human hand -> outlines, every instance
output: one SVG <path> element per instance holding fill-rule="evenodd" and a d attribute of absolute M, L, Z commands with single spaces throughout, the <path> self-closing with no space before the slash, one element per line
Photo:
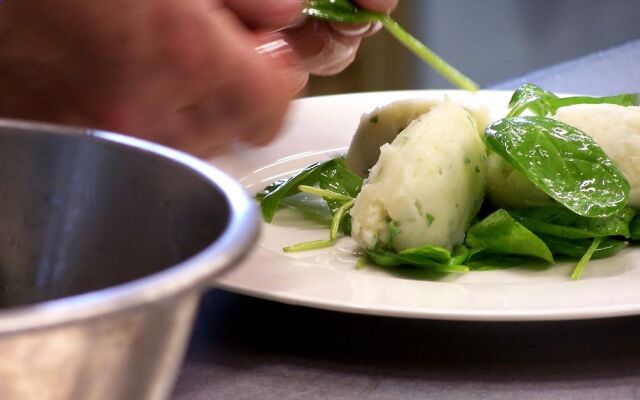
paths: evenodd
<path fill-rule="evenodd" d="M 284 31 L 286 39 L 293 49 L 296 55 L 301 62 L 302 69 L 314 75 L 332 75 L 340 72 L 353 61 L 362 38 L 374 34 L 382 27 L 378 24 L 371 24 L 357 25 L 332 23 L 309 18 L 305 24 Z M 397 7 L 398 0 L 352 0 L 359 6 L 369 10 L 389 14 Z"/>
<path fill-rule="evenodd" d="M 295 0 L 111 0 L 107 2 L 87 2 L 83 0 L 14 0 L 0 3 L 0 116 L 57 122 L 120 131 L 203 155 L 218 151 L 225 144 L 238 139 L 256 143 L 268 141 L 278 130 L 289 101 L 306 81 L 308 73 L 328 74 L 338 72 L 351 61 L 361 37 L 371 31 L 362 27 L 333 27 L 317 21 L 300 22 L 301 1 Z M 381 11 L 390 10 L 398 0 L 359 0 L 359 5 Z"/>

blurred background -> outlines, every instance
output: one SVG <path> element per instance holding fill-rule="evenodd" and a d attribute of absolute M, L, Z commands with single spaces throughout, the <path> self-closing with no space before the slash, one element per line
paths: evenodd
<path fill-rule="evenodd" d="M 523 75 L 530 71 L 555 64 L 640 38 L 640 0 L 400 0 L 400 5 L 392 17 L 439 55 L 473 79 L 483 87 Z M 306 96 L 350 92 L 408 89 L 434 89 L 453 87 L 411 54 L 384 31 L 363 43 L 356 61 L 343 73 L 331 78 L 314 77 L 310 82 Z"/>

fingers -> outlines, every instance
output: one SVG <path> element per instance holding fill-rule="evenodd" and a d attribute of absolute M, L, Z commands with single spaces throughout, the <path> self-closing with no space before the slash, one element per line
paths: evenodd
<path fill-rule="evenodd" d="M 358 46 L 361 40 L 361 36 L 351 36 L 343 35 L 333 29 L 329 23 L 312 19 L 309 19 L 305 24 L 299 27 L 287 30 L 282 32 L 288 42 L 298 58 L 301 68 L 312 74 L 319 75 L 329 75 L 338 73 L 348 66 L 353 60 L 356 54 Z"/>
<path fill-rule="evenodd" d="M 230 10 L 248 27 L 252 29 L 279 29 L 294 25 L 301 23 L 304 18 L 302 15 L 303 0 L 223 0 L 224 6 Z"/>
<path fill-rule="evenodd" d="M 361 24 L 330 23 L 331 26 L 335 31 L 344 36 L 359 37 L 364 38 L 372 35 L 376 33 L 381 29 L 382 25 L 378 22 L 375 23 Z"/>
<path fill-rule="evenodd" d="M 357 24 L 335 23 L 330 23 L 331 27 L 339 33 L 345 36 L 363 36 L 368 33 L 371 29 L 372 24 Z"/>
<path fill-rule="evenodd" d="M 255 48 L 264 45 L 256 41 L 255 37 L 245 31 L 231 14 L 212 12 L 209 36 L 204 38 L 210 50 L 210 59 L 201 69 L 210 72 L 201 78 L 202 87 L 191 102 L 187 103 L 179 110 L 177 126 L 184 126 L 189 134 L 168 133 L 169 144 L 200 155 L 209 155 L 221 149 L 221 145 L 238 139 L 254 143 L 264 143 L 272 139 L 278 131 L 289 102 L 300 85 L 299 80 L 305 78 L 306 74 L 299 73 L 288 64 L 288 46 L 278 47 L 278 36 L 264 36 L 260 39 L 275 43 L 269 51 L 256 52 Z"/>
<path fill-rule="evenodd" d="M 354 59 L 361 39 L 377 32 L 381 27 L 380 23 L 364 24 L 346 24 L 322 22 L 314 19 L 308 19 L 305 24 L 283 31 L 289 44 L 298 57 L 301 67 L 313 75 L 332 75 L 340 72 L 348 66 Z M 389 13 L 397 6 L 398 0 L 356 0 L 357 5 L 376 12 Z"/>
<path fill-rule="evenodd" d="M 378 32 L 382 26 L 380 23 L 376 22 L 377 23 L 363 25 L 341 24 L 332 24 L 333 28 L 343 35 L 352 36 L 358 35 L 362 37 L 370 36 Z M 389 14 L 397 7 L 398 0 L 357 0 L 356 2 L 359 6 L 372 11 L 380 12 L 384 14 Z"/>
<path fill-rule="evenodd" d="M 398 0 L 354 0 L 359 6 L 372 11 L 381 12 L 387 14 L 391 13 L 396 7 L 398 3 Z"/>
<path fill-rule="evenodd" d="M 288 67 L 281 72 L 286 74 L 295 94 L 301 91 L 307 83 L 309 77 L 309 73 L 300 62 L 299 55 L 296 53 L 286 35 L 280 32 L 266 32 L 268 33 L 256 34 L 259 44 L 254 48 L 257 54 L 272 58 L 277 62 Z"/>

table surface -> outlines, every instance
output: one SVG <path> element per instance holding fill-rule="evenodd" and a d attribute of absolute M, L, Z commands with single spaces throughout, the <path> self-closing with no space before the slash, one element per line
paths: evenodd
<path fill-rule="evenodd" d="M 178 379 L 173 398 L 182 400 L 219 399 L 427 399 L 581 399 L 640 399 L 640 317 L 577 321 L 500 323 L 492 322 L 466 322 L 402 319 L 348 314 L 282 304 L 218 290 L 210 290 L 203 299 L 186 359 Z M 569 62 L 531 73 L 523 77 L 496 85 L 491 88 L 512 89 L 525 82 L 535 83 L 549 90 L 599 95 L 640 91 L 640 39 L 624 45 Z"/>

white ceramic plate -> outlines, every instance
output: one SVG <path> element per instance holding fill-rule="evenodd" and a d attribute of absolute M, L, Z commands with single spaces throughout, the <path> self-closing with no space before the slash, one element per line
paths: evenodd
<path fill-rule="evenodd" d="M 355 245 L 351 238 L 342 238 L 334 248 L 301 253 L 282 253 L 283 246 L 303 241 L 327 238 L 327 229 L 288 217 L 286 213 L 276 218 L 273 224 L 264 224 L 258 247 L 241 266 L 218 280 L 217 285 L 232 291 L 287 303 L 350 312 L 401 317 L 464 320 L 552 320 L 596 318 L 640 314 L 640 249 L 627 249 L 614 257 L 590 262 L 581 280 L 573 282 L 569 278 L 573 264 L 560 264 L 543 271 L 512 269 L 451 275 L 439 281 L 418 280 L 391 274 L 371 266 L 355 271 L 357 257 L 353 253 Z M 475 94 L 453 91 L 406 91 L 353 94 L 300 99 L 294 103 L 282 135 L 268 147 L 253 149 L 241 149 L 210 161 L 240 180 L 253 193 L 275 180 L 289 175 L 310 164 L 345 152 L 362 114 L 397 99 L 418 98 L 441 98 L 446 95 L 468 106 L 488 106 L 494 119 L 502 116 L 511 93 L 486 91 Z"/>

